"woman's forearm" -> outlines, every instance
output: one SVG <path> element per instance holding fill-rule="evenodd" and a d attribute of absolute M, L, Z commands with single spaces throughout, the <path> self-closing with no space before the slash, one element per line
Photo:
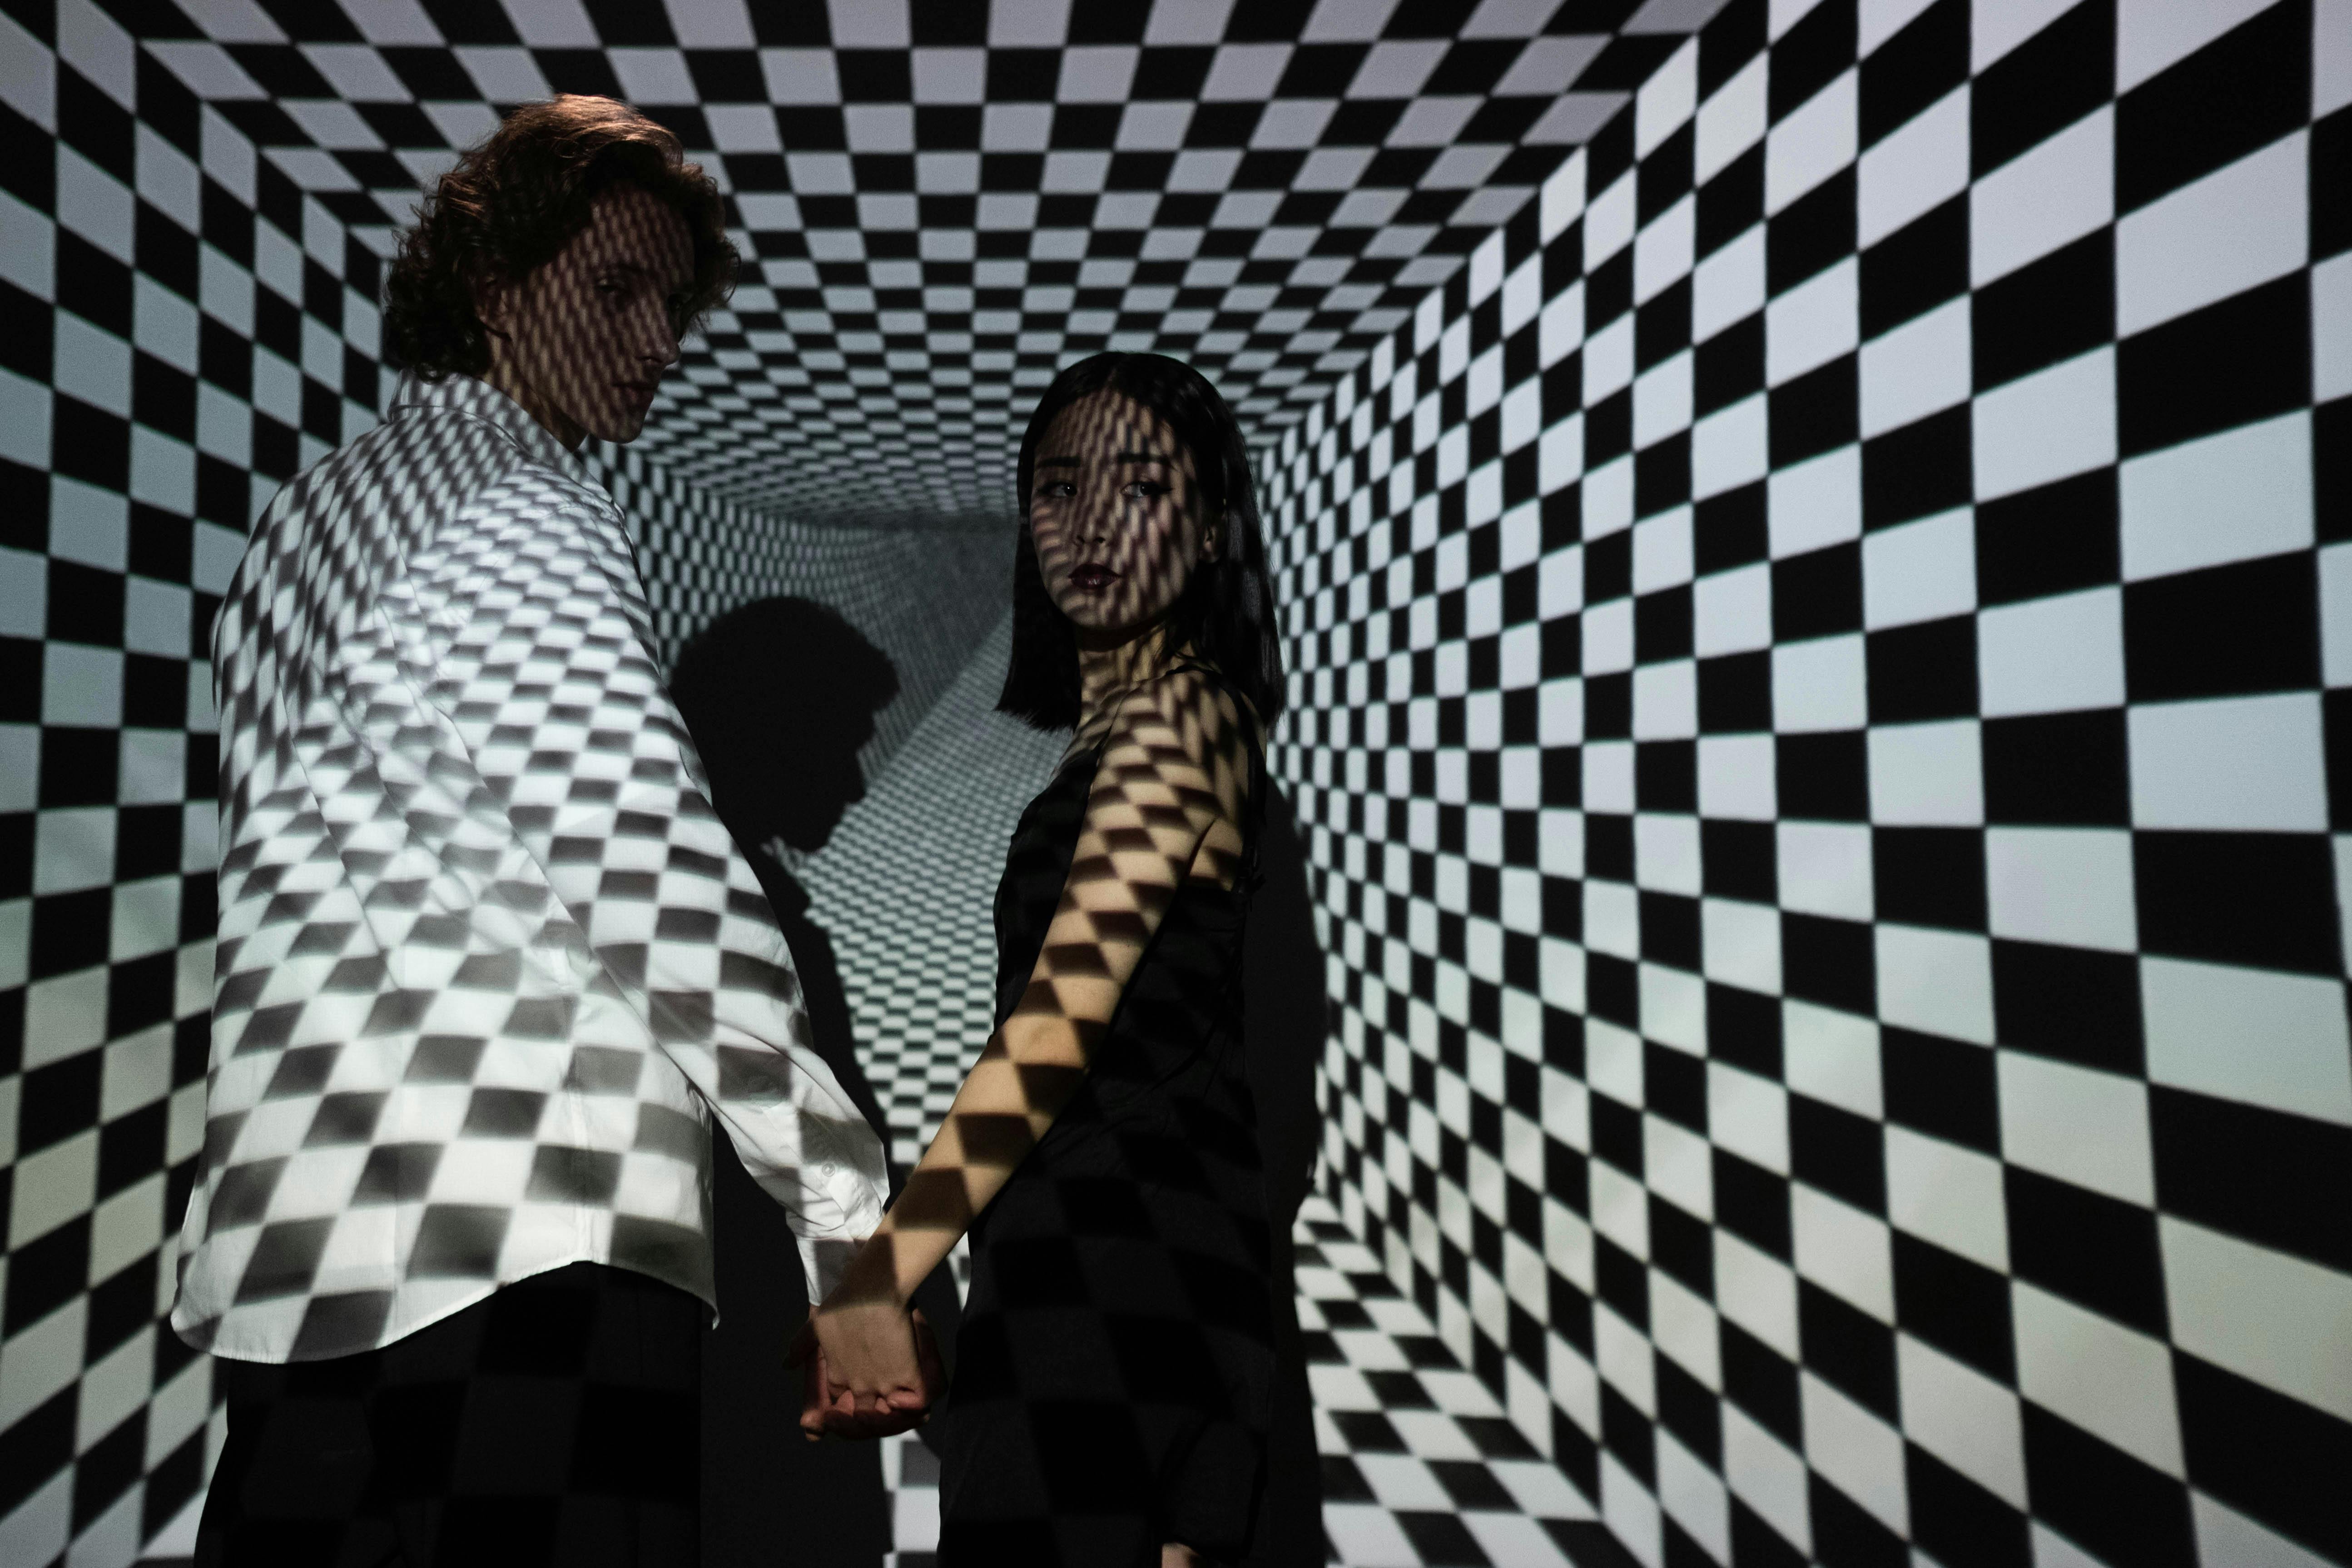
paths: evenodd
<path fill-rule="evenodd" d="M 992 1037 L 951 1103 L 939 1131 L 835 1294 L 844 1299 L 890 1299 L 902 1305 L 947 1256 L 1066 1104 L 1084 1071 L 1072 1030 L 1051 1028 L 1048 1019 L 1015 1017 L 1007 1027 L 1019 1035 L 1072 1035 L 1066 1042 L 1024 1038 L 1018 1060 L 1008 1048 L 1004 1030 Z"/>

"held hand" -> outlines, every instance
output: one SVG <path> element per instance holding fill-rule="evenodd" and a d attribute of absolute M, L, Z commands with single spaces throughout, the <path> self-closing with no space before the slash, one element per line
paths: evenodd
<path fill-rule="evenodd" d="M 944 1388 L 945 1376 L 935 1336 L 919 1310 L 908 1316 L 890 1304 L 878 1302 L 814 1313 L 787 1359 L 803 1369 L 803 1406 L 799 1420 L 805 1437 L 875 1438 L 901 1433 L 922 1424 Z M 827 1346 L 841 1344 L 846 1356 L 837 1361 Z M 845 1377 L 835 1367 L 856 1366 L 858 1373 Z M 911 1370 L 899 1359 L 902 1351 L 911 1352 Z"/>

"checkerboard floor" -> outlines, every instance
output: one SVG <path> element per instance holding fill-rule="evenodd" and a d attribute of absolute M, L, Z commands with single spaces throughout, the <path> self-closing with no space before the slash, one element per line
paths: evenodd
<path fill-rule="evenodd" d="M 1391 1284 L 1372 1254 L 1351 1236 L 1328 1201 L 1311 1196 L 1296 1226 L 1299 1314 L 1307 1344 L 1324 1483 L 1325 1562 L 1361 1568 L 1612 1568 L 1627 1561 L 1607 1539 L 1591 1504 L 1514 1427 L 1492 1394 L 1446 1351 L 1427 1316 Z M 889 1444 L 883 1474 L 894 1495 L 895 1568 L 931 1568 L 938 1531 L 936 1459 L 911 1436 Z"/>

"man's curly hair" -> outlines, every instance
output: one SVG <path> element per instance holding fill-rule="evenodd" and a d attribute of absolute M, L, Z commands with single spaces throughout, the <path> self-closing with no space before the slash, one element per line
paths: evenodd
<path fill-rule="evenodd" d="M 599 96 L 565 95 L 513 110 L 495 133 L 462 155 L 417 207 L 417 223 L 403 236 L 385 282 L 384 349 L 389 363 L 436 382 L 453 373 L 479 374 L 488 367 L 488 339 L 474 307 L 478 285 L 518 281 L 549 261 L 588 224 L 596 195 L 617 184 L 637 184 L 680 214 L 694 238 L 694 278 L 676 325 L 682 335 L 731 292 L 738 263 L 717 185 L 698 164 L 687 162 L 675 134 L 619 101 Z"/>

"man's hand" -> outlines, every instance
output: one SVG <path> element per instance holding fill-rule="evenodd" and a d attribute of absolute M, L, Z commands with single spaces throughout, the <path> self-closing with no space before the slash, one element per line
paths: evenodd
<path fill-rule="evenodd" d="M 810 1442 L 827 1436 L 863 1439 L 896 1435 L 924 1424 L 946 1383 L 935 1337 L 919 1309 L 910 1314 L 885 1301 L 816 1310 L 786 1358 L 802 1368 L 803 1405 L 799 1422 Z"/>

